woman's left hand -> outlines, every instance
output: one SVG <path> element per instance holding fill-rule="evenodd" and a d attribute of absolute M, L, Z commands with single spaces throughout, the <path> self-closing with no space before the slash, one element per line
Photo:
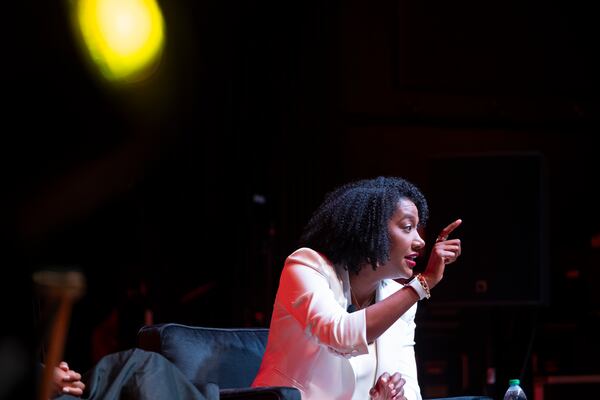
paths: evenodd
<path fill-rule="evenodd" d="M 391 376 L 385 371 L 377 380 L 377 381 L 373 387 L 369 392 L 370 398 L 373 400 L 405 400 L 404 393 L 404 387 L 405 381 L 398 371 Z"/>
<path fill-rule="evenodd" d="M 448 239 L 448 235 L 454 231 L 462 223 L 462 219 L 457 219 L 442 230 L 435 242 L 430 255 L 426 269 L 422 274 L 425 278 L 430 288 L 434 287 L 442 280 L 446 265 L 455 261 L 461 255 L 461 243 L 460 239 Z"/>

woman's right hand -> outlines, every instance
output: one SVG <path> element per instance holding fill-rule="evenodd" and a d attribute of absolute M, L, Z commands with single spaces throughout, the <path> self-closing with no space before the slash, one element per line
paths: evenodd
<path fill-rule="evenodd" d="M 398 371 L 391 376 L 385 371 L 378 379 L 374 386 L 370 389 L 369 394 L 371 400 L 405 400 L 404 391 L 404 387 L 405 381 Z"/>
<path fill-rule="evenodd" d="M 462 223 L 462 219 L 457 219 L 442 230 L 438 236 L 430 255 L 427 266 L 422 275 L 426 280 L 430 288 L 432 288 L 440 282 L 443 277 L 445 269 L 445 265 L 453 262 L 461 255 L 461 246 L 460 239 L 447 239 L 451 232 L 452 232 Z"/>

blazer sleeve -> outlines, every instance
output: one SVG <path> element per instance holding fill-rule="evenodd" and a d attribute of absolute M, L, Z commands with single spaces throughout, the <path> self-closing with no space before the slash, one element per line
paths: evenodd
<path fill-rule="evenodd" d="M 320 344 L 326 346 L 335 352 L 347 357 L 368 353 L 368 346 L 366 336 L 366 328 L 365 309 L 349 314 L 336 299 L 336 294 L 331 286 L 332 280 L 337 279 L 331 266 L 326 265 L 327 261 L 318 253 L 306 248 L 296 251 L 286 261 L 281 277 L 278 295 L 280 303 L 295 320 L 301 325 L 302 329 Z"/>

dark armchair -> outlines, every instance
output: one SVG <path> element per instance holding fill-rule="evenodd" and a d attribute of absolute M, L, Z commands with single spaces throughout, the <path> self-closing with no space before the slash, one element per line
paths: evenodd
<path fill-rule="evenodd" d="M 169 323 L 143 327 L 138 333 L 138 347 L 161 354 L 177 366 L 192 383 L 201 390 L 208 384 L 218 384 L 221 399 L 284 400 L 301 400 L 300 392 L 296 388 L 286 387 L 272 387 L 250 388 L 251 384 L 258 371 L 265 350 L 269 329 L 262 328 L 240 329 L 228 329 L 197 327 Z"/>
<path fill-rule="evenodd" d="M 208 384 L 218 384 L 220 399 L 283 400 L 301 400 L 301 393 L 294 387 L 270 387 L 250 388 L 251 384 L 258 371 L 266 346 L 268 335 L 268 328 L 229 329 L 198 327 L 170 323 L 143 327 L 138 334 L 138 347 L 161 354 L 177 366 L 190 381 L 203 392 Z M 464 396 L 447 398 L 443 400 L 493 400 L 484 396 Z"/>

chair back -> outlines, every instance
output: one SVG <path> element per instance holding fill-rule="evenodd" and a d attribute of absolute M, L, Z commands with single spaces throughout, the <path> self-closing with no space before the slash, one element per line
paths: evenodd
<path fill-rule="evenodd" d="M 161 354 L 174 363 L 193 384 L 198 387 L 207 383 L 217 383 L 221 389 L 250 387 L 259 369 L 266 346 L 268 335 L 268 328 L 217 328 L 195 327 L 172 323 L 142 327 L 138 333 L 138 347 Z"/>

